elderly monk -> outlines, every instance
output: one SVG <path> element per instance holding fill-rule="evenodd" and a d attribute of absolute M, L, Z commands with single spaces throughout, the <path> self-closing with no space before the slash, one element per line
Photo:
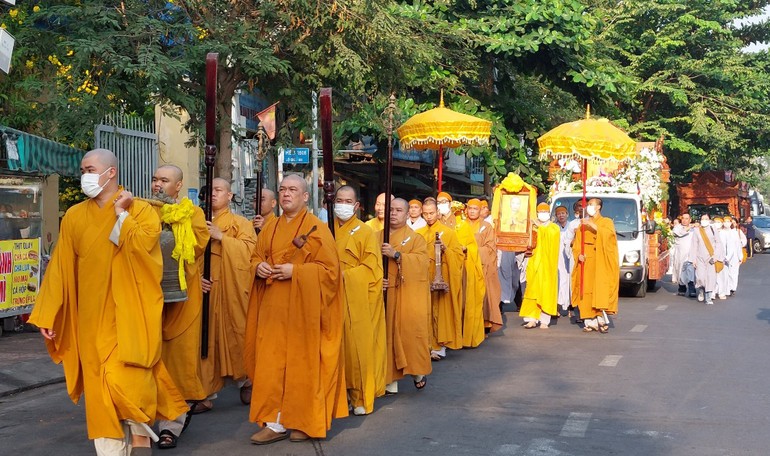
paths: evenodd
<path fill-rule="evenodd" d="M 483 269 L 473 228 L 464 220 L 458 217 L 455 227 L 455 232 L 464 254 L 463 281 L 463 323 L 462 330 L 464 347 L 476 348 L 485 340 L 484 299 L 486 292 Z"/>
<path fill-rule="evenodd" d="M 436 198 L 437 208 L 439 215 L 439 220 L 445 225 L 451 228 L 454 228 L 456 224 L 456 217 L 451 208 L 451 204 L 453 200 L 451 195 L 445 192 L 439 192 Z"/>
<path fill-rule="evenodd" d="M 673 269 L 672 278 L 676 277 L 675 283 L 678 285 L 678 295 L 683 296 L 695 297 L 695 270 L 693 266 L 693 259 L 691 254 L 692 240 L 695 230 L 691 223 L 691 217 L 689 213 L 685 213 L 681 215 L 681 223 L 673 227 L 672 232 L 675 238 L 672 250 L 672 265 Z"/>
<path fill-rule="evenodd" d="M 480 201 L 480 218 L 494 227 L 494 218 L 491 213 L 488 201 L 485 196 Z"/>
<path fill-rule="evenodd" d="M 212 202 L 213 220 L 207 223 L 211 238 L 211 277 L 202 279 L 203 291 L 209 294 L 208 358 L 201 360 L 202 380 L 208 398 L 194 406 L 192 413 L 201 413 L 211 409 L 219 391 L 224 387 L 227 381 L 234 381 L 241 389 L 241 401 L 245 404 L 249 403 L 251 385 L 248 380 L 243 360 L 244 354 L 244 342 L 249 295 L 254 277 L 251 261 L 256 244 L 256 234 L 251 221 L 230 211 L 229 205 L 233 195 L 229 181 L 216 177 L 212 182 Z"/>
<path fill-rule="evenodd" d="M 700 224 L 692 236 L 692 243 L 690 253 L 695 271 L 695 285 L 697 292 L 697 301 L 704 302 L 709 305 L 713 305 L 713 300 L 717 285 L 718 268 L 720 272 L 724 266 L 724 248 L 717 230 L 712 227 L 710 218 L 708 214 L 702 214 Z"/>
<path fill-rule="evenodd" d="M 375 233 L 384 229 L 385 204 L 385 200 L 386 194 L 382 193 L 377 196 L 375 204 L 375 217 L 367 221 L 366 225 L 370 227 Z M 391 201 L 395 198 L 391 195 Z"/>
<path fill-rule="evenodd" d="M 607 333 L 609 328 L 608 314 L 616 314 L 618 307 L 619 275 L 619 265 L 616 233 L 612 219 L 601 216 L 602 200 L 597 198 L 593 198 L 588 201 L 585 209 L 588 217 L 582 219 L 581 223 L 585 225 L 585 229 L 578 229 L 573 244 L 573 254 L 583 266 L 578 265 L 573 276 L 573 301 L 579 309 L 581 319 L 583 319 L 585 332 L 596 331 Z M 583 238 L 585 251 L 581 253 Z"/>
<path fill-rule="evenodd" d="M 157 213 L 148 203 L 136 200 L 118 184 L 118 160 L 110 150 L 96 149 L 85 154 L 81 161 L 81 187 L 88 199 L 69 208 L 62 220 L 59 240 L 53 253 L 35 306 L 29 321 L 38 326 L 53 360 L 63 364 L 69 396 L 76 404 L 82 394 L 86 394 L 85 411 L 89 438 L 94 439 L 97 455 L 150 455 L 151 438 L 158 439 L 149 427 L 157 419 L 175 419 L 189 408 L 174 385 L 161 359 L 163 296 L 160 285 L 162 274 L 162 260 L 159 242 L 161 227 Z"/>
<path fill-rule="evenodd" d="M 499 304 L 501 299 L 501 289 L 498 275 L 496 237 L 494 227 L 482 219 L 481 214 L 482 202 L 477 199 L 470 199 L 466 205 L 467 223 L 471 228 L 475 236 L 482 267 L 486 292 L 484 296 L 483 309 L 484 326 L 487 333 L 494 332 L 502 328 L 503 323 Z"/>
<path fill-rule="evenodd" d="M 570 229 L 569 216 L 569 209 L 565 206 L 557 206 L 555 210 L 556 223 L 560 231 L 560 238 L 558 268 L 558 294 L 557 303 L 561 310 L 561 314 L 564 316 L 568 315 L 571 308 L 571 278 L 574 267 L 574 259 L 572 249 L 572 242 L 574 238 L 574 230 Z"/>
<path fill-rule="evenodd" d="M 409 208 L 408 217 L 406 221 L 407 226 L 413 230 L 419 229 L 423 227 L 427 224 L 422 216 L 422 201 L 415 199 L 409 200 Z"/>
<path fill-rule="evenodd" d="M 185 300 L 172 300 L 164 298 L 162 359 L 179 391 L 190 404 L 206 399 L 207 395 L 201 382 L 200 360 L 201 335 L 203 254 L 209 241 L 209 233 L 203 211 L 187 198 L 178 199 L 183 183 L 183 171 L 175 165 L 167 164 L 157 168 L 152 179 L 152 194 L 161 200 L 170 199 L 175 203 L 155 207 L 165 228 L 174 234 L 175 250 L 182 256 L 177 261 L 183 261 Z M 158 423 L 159 437 L 158 448 L 163 449 L 174 448 L 183 429 L 188 414 L 184 413 L 174 421 L 162 420 Z M 176 268 L 176 260 L 163 257 L 163 261 L 172 261 Z"/>
<path fill-rule="evenodd" d="M 398 380 L 407 375 L 411 375 L 415 386 L 420 391 L 427 383 L 427 376 L 432 370 L 430 354 L 431 326 L 431 303 L 428 271 L 431 267 L 425 240 L 407 226 L 407 202 L 397 197 L 391 204 L 390 233 L 389 243 L 382 243 L 381 249 L 382 255 L 388 259 L 388 278 L 383 281 L 387 294 L 387 379 L 386 394 L 398 394 Z M 380 234 L 381 241 L 385 238 Z"/>
<path fill-rule="evenodd" d="M 375 397 L 385 394 L 386 344 L 385 312 L 383 307 L 382 288 L 383 273 L 379 242 L 374 232 L 354 215 L 360 206 L 355 190 L 349 186 L 342 186 L 337 191 L 333 208 L 336 223 L 335 238 L 341 268 L 344 294 L 344 331 L 343 336 L 345 360 L 345 376 L 349 400 L 355 415 L 366 415 L 373 411 Z"/>
<path fill-rule="evenodd" d="M 526 330 L 539 326 L 544 329 L 549 327 L 552 316 L 557 315 L 558 285 L 558 270 L 561 232 L 558 226 L 550 221 L 550 206 L 544 202 L 537 205 L 537 219 L 534 223 L 537 230 L 537 244 L 528 262 L 527 271 L 527 285 L 519 313 L 524 321 Z"/>
<path fill-rule="evenodd" d="M 266 426 L 253 435 L 251 441 L 255 444 L 268 444 L 287 438 L 289 427 L 291 441 L 303 441 L 312 438 L 325 438 L 333 419 L 347 416 L 342 348 L 344 317 L 344 297 L 339 260 L 334 240 L 327 226 L 307 211 L 308 192 L 306 180 L 296 175 L 288 175 L 281 182 L 278 193 L 283 214 L 265 226 L 257 244 L 257 277 L 249 306 L 246 360 L 250 377 L 259 387 L 254 390 L 251 401 L 250 420 Z"/>
<path fill-rule="evenodd" d="M 432 318 L 431 358 L 436 361 L 446 358 L 446 348 L 455 349 L 462 349 L 462 285 L 464 254 L 453 228 L 444 225 L 439 219 L 436 200 L 428 197 L 423 203 L 423 215 L 428 225 L 416 231 L 426 240 L 428 255 L 430 259 L 429 274 L 430 283 L 434 281 L 437 259 L 435 253 L 435 246 L 439 244 L 442 276 L 449 287 L 448 291 L 431 291 Z"/>
<path fill-rule="evenodd" d="M 275 208 L 277 203 L 275 195 L 275 192 L 269 189 L 263 188 L 261 192 L 261 202 L 259 207 L 259 211 L 256 211 L 256 200 L 255 203 L 255 212 L 259 212 L 253 217 L 253 226 L 258 234 L 264 225 L 265 226 L 271 219 L 275 218 Z"/>

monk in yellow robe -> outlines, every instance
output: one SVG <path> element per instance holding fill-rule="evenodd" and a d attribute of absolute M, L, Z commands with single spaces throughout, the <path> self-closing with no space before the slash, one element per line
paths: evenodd
<path fill-rule="evenodd" d="M 388 259 L 388 278 L 384 282 L 387 293 L 387 378 L 386 394 L 394 394 L 398 393 L 398 380 L 407 375 L 411 375 L 416 389 L 421 390 L 427 385 L 427 376 L 432 370 L 430 352 L 432 327 L 429 277 L 428 270 L 433 267 L 427 254 L 427 245 L 424 239 L 407 226 L 408 210 L 407 201 L 397 197 L 391 204 L 390 231 L 389 243 L 382 243 L 381 249 L 382 255 Z M 380 241 L 384 239 L 383 233 L 380 233 Z"/>
<path fill-rule="evenodd" d="M 385 394 L 386 344 L 385 312 L 383 303 L 382 288 L 383 271 L 379 244 L 376 234 L 355 215 L 360 206 L 355 190 L 349 186 L 342 186 L 337 191 L 333 208 L 336 225 L 335 238 L 342 274 L 345 310 L 344 333 L 345 375 L 349 401 L 355 415 L 365 415 L 374 411 L 374 398 Z"/>
<path fill-rule="evenodd" d="M 364 223 L 368 226 L 376 233 L 384 229 L 385 204 L 385 200 L 386 194 L 382 193 L 377 196 L 375 203 L 375 217 Z M 391 195 L 391 201 L 394 199 L 393 195 Z"/>
<path fill-rule="evenodd" d="M 48 266 L 38 298 L 29 321 L 39 327 L 51 357 L 57 363 L 63 363 L 69 397 L 76 403 L 82 394 L 86 394 L 85 410 L 89 440 L 93 438 L 98 455 L 150 454 L 151 439 L 158 439 L 149 427 L 157 419 L 173 419 L 185 413 L 188 407 L 174 385 L 161 359 L 163 296 L 161 289 L 162 261 L 159 240 L 161 225 L 156 212 L 148 203 L 136 200 L 118 184 L 118 160 L 110 150 L 96 149 L 85 154 L 81 162 L 81 187 L 89 199 L 70 208 L 63 218 L 58 242 Z"/>
<path fill-rule="evenodd" d="M 560 252 L 561 232 L 559 226 L 551 221 L 550 206 L 545 203 L 537 204 L 537 220 L 533 222 L 537 232 L 537 243 L 528 262 L 526 271 L 527 283 L 519 315 L 523 318 L 526 329 L 531 329 L 539 326 L 543 329 L 547 329 L 551 321 L 551 317 L 557 314 L 558 288 L 558 265 Z"/>
<path fill-rule="evenodd" d="M 201 360 L 202 382 L 208 398 L 193 408 L 193 413 L 200 413 L 210 410 L 218 391 L 222 389 L 227 381 L 234 381 L 241 389 L 241 402 L 248 404 L 251 392 L 246 370 L 243 362 L 245 330 L 249 296 L 254 278 L 254 268 L 251 261 L 257 241 L 252 222 L 230 211 L 229 205 L 233 195 L 229 181 L 216 177 L 212 182 L 212 204 L 213 222 L 207 222 L 211 239 L 211 277 L 202 279 L 204 293 L 210 293 L 209 304 L 208 357 Z"/>
<path fill-rule="evenodd" d="M 580 316 L 584 323 L 584 332 L 597 331 L 605 333 L 610 329 L 608 315 L 616 314 L 618 307 L 619 277 L 619 264 L 617 239 L 613 221 L 601 215 L 602 200 L 595 198 L 589 200 L 586 209 L 588 217 L 581 220 L 585 228 L 578 229 L 572 246 L 574 256 L 579 262 L 573 274 L 573 301 L 579 308 Z M 584 254 L 580 254 L 583 235 L 585 240 Z M 581 288 L 581 276 L 584 272 L 584 277 Z"/>
<path fill-rule="evenodd" d="M 453 199 L 450 194 L 443 192 L 439 192 L 436 198 L 437 205 L 437 209 L 439 213 L 439 220 L 448 227 L 453 228 L 456 226 L 457 218 L 452 210 L 451 206 Z"/>
<path fill-rule="evenodd" d="M 306 181 L 299 175 L 285 176 L 279 187 L 279 203 L 284 213 L 264 228 L 256 246 L 257 277 L 249 304 L 246 359 L 250 378 L 258 387 L 253 390 L 249 419 L 266 426 L 250 438 L 253 444 L 269 444 L 289 437 L 293 442 L 325 437 L 333 419 L 348 416 L 342 346 L 344 315 L 344 295 L 339 260 L 334 240 L 327 226 L 307 211 L 308 194 Z"/>
<path fill-rule="evenodd" d="M 263 188 L 261 191 L 261 202 L 259 206 L 259 210 L 257 210 L 255 201 L 255 211 L 257 212 L 253 219 L 253 226 L 258 235 L 262 228 L 262 227 L 275 217 L 275 208 L 277 203 L 275 193 L 269 189 Z"/>
<path fill-rule="evenodd" d="M 166 298 L 164 291 L 162 359 L 179 391 L 188 402 L 197 402 L 205 399 L 207 395 L 201 382 L 200 361 L 202 301 L 201 279 L 203 271 L 203 254 L 209 241 L 209 235 L 204 213 L 187 198 L 178 199 L 183 183 L 183 171 L 175 165 L 162 165 L 156 170 L 152 179 L 152 193 L 160 200 L 170 199 L 170 203 L 162 207 L 155 206 L 164 228 L 173 234 L 176 245 L 181 253 L 186 246 L 190 258 L 182 258 L 178 260 L 183 262 L 186 299 L 181 300 Z M 185 413 L 173 421 L 163 420 L 158 422 L 159 438 L 158 447 L 162 449 L 175 448 L 189 414 Z M 165 257 L 164 262 L 172 259 Z"/>
<path fill-rule="evenodd" d="M 464 254 L 463 294 L 462 298 L 463 306 L 463 347 L 477 348 L 485 339 L 484 312 L 484 298 L 486 291 L 484 275 L 474 232 L 472 228 L 465 220 L 459 219 L 455 227 L 455 232 Z"/>
<path fill-rule="evenodd" d="M 432 325 L 431 358 L 437 361 L 446 357 L 446 348 L 455 349 L 461 349 L 463 343 L 462 330 L 463 316 L 462 285 L 464 254 L 453 228 L 449 228 L 440 221 L 436 201 L 432 198 L 427 198 L 423 203 L 423 215 L 428 225 L 415 232 L 426 240 L 427 252 L 430 259 L 429 274 L 430 283 L 434 282 L 436 260 L 435 247 L 437 243 L 441 250 L 441 265 L 442 277 L 449 287 L 448 291 L 431 291 L 432 313 Z"/>
<path fill-rule="evenodd" d="M 486 292 L 484 296 L 483 313 L 484 325 L 486 333 L 495 332 L 502 328 L 503 323 L 500 309 L 501 293 L 501 288 L 498 275 L 497 262 L 497 250 L 495 230 L 492 225 L 481 218 L 482 202 L 475 198 L 468 201 L 466 205 L 467 223 L 474 234 L 481 262 Z"/>

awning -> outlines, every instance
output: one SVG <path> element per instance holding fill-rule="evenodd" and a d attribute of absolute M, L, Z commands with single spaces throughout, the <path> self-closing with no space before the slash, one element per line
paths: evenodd
<path fill-rule="evenodd" d="M 79 149 L 8 127 L 0 125 L 2 157 L 8 163 L 4 166 L 9 170 L 48 175 L 56 173 L 65 176 L 80 176 L 80 162 L 85 152 Z"/>
<path fill-rule="evenodd" d="M 444 172 L 443 177 L 449 178 L 459 182 L 464 183 L 469 185 L 482 186 L 485 184 L 482 182 L 475 181 L 463 175 L 446 172 Z"/>

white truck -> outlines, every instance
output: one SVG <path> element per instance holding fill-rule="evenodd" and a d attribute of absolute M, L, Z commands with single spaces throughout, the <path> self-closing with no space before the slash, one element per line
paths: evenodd
<path fill-rule="evenodd" d="M 620 272 L 619 278 L 621 287 L 628 288 L 635 297 L 645 297 L 648 289 L 653 290 L 656 282 L 666 272 L 668 259 L 667 251 L 662 255 L 657 255 L 659 249 L 657 236 L 655 232 L 656 226 L 654 221 L 644 222 L 642 215 L 641 198 L 637 194 L 613 192 L 587 192 L 587 199 L 598 198 L 602 200 L 602 216 L 613 219 L 617 235 Z M 553 196 L 551 205 L 553 214 L 558 206 L 563 206 L 567 208 L 571 220 L 575 219 L 573 205 L 582 199 L 582 192 L 574 193 L 559 193 Z M 665 262 L 661 265 L 661 256 Z M 649 246 L 654 242 L 652 250 Z M 655 255 L 650 255 L 654 249 Z"/>

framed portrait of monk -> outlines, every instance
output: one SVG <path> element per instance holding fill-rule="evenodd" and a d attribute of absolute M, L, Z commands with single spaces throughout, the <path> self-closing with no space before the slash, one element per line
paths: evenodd
<path fill-rule="evenodd" d="M 531 207 L 530 198 L 536 198 L 536 194 L 531 194 L 525 186 L 520 192 L 514 193 L 502 191 L 500 197 L 499 212 L 496 217 L 496 224 L 497 244 L 499 249 L 509 251 L 523 252 L 534 247 L 536 242 L 536 234 L 533 229 L 532 220 L 536 215 L 530 213 Z"/>

